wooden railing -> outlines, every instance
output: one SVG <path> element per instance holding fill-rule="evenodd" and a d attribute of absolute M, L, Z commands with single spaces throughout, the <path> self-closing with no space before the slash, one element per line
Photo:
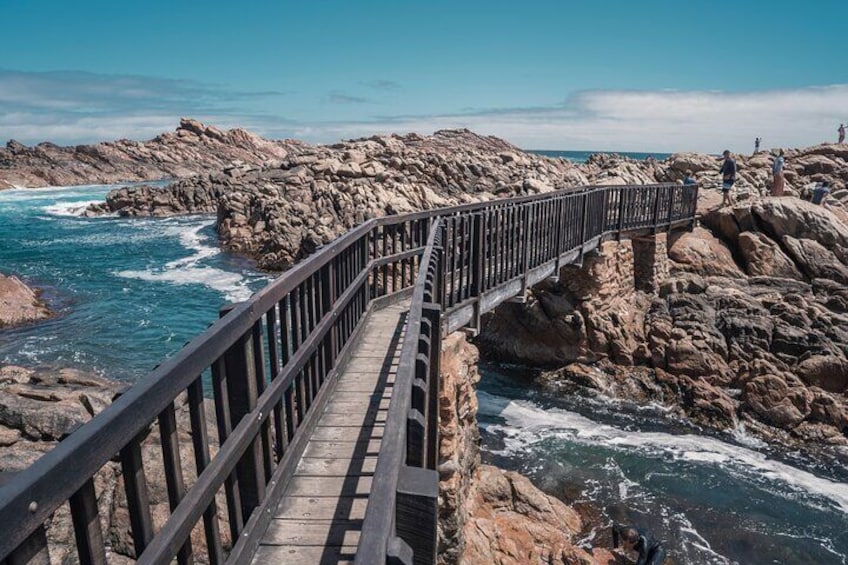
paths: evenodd
<path fill-rule="evenodd" d="M 371 220 L 353 229 L 285 273 L 244 303 L 223 309 L 221 319 L 128 390 L 111 405 L 27 469 L 0 486 L 0 565 L 43 561 L 48 551 L 44 525 L 60 507 L 67 505 L 73 522 L 77 554 L 81 563 L 106 563 L 106 551 L 98 510 L 97 475 L 114 460 L 121 466 L 135 556 L 140 563 L 194 562 L 243 563 L 250 558 L 272 515 L 268 510 L 283 494 L 339 373 L 354 347 L 366 313 L 379 304 L 413 292 L 407 330 L 357 557 L 361 564 L 396 562 L 432 563 L 435 555 L 438 361 L 441 333 L 467 325 L 478 327 L 480 315 L 598 245 L 603 238 L 654 232 L 693 224 L 698 187 L 656 185 L 640 187 L 592 187 L 441 209 Z M 151 447 L 150 430 L 156 427 L 170 510 L 166 521 L 153 527 L 147 471 L 154 461 L 141 458 Z M 180 440 L 178 410 L 189 413 L 190 447 Z M 191 537 L 193 529 L 202 527 L 203 535 Z M 194 473 L 181 467 L 190 460 Z M 218 516 L 227 516 L 225 529 Z"/>

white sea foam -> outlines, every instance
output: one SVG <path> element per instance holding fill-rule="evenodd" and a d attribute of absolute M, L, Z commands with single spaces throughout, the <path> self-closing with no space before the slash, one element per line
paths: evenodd
<path fill-rule="evenodd" d="M 87 201 L 67 201 L 59 202 L 43 207 L 42 209 L 45 213 L 56 216 L 80 217 L 90 205 L 102 202 L 102 200 L 89 200 Z"/>
<path fill-rule="evenodd" d="M 244 277 L 240 274 L 202 265 L 202 261 L 221 252 L 218 248 L 205 243 L 200 231 L 214 224 L 214 220 L 205 220 L 199 223 L 193 222 L 189 224 L 165 225 L 161 233 L 167 236 L 178 237 L 182 246 L 193 253 L 189 256 L 172 261 L 159 268 L 152 268 L 144 270 L 127 270 L 114 272 L 119 277 L 175 284 L 201 284 L 222 293 L 228 301 L 239 302 L 250 298 L 251 292 Z"/>
<path fill-rule="evenodd" d="M 745 478 L 786 485 L 795 492 L 828 500 L 844 512 L 848 512 L 848 485 L 835 482 L 769 458 L 765 455 L 749 448 L 730 444 L 711 437 L 688 434 L 677 435 L 661 432 L 644 432 L 621 429 L 593 421 L 577 413 L 555 408 L 543 409 L 528 401 L 507 399 L 479 391 L 480 413 L 505 419 L 506 425 L 491 425 L 489 429 L 503 431 L 506 452 L 520 453 L 533 444 L 546 439 L 554 438 L 591 445 L 601 445 L 615 449 L 638 450 L 642 452 L 701 464 L 721 466 L 726 471 Z"/>
<path fill-rule="evenodd" d="M 709 542 L 694 526 L 684 514 L 676 513 L 667 520 L 676 522 L 681 533 L 684 534 L 683 551 L 687 550 L 687 545 L 693 548 L 699 553 L 701 558 L 707 560 L 709 564 L 722 565 L 730 565 L 735 563 L 714 550 Z"/>

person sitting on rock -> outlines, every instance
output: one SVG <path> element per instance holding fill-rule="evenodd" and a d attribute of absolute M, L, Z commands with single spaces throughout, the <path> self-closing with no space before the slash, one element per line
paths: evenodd
<path fill-rule="evenodd" d="M 811 203 L 819 205 L 827 207 L 827 205 L 825 201 L 830 192 L 830 190 L 827 182 L 817 182 L 812 194 Z"/>
<path fill-rule="evenodd" d="M 719 172 L 722 176 L 722 189 L 723 197 L 722 206 L 731 205 L 730 192 L 736 179 L 737 166 L 735 160 L 732 158 L 729 150 L 724 150 L 722 155 L 724 159 L 722 166 Z"/>
<path fill-rule="evenodd" d="M 693 177 L 693 173 L 691 169 L 687 169 L 684 174 L 683 185 L 696 185 L 697 183 L 696 179 Z"/>
<path fill-rule="evenodd" d="M 638 552 L 638 557 L 636 565 L 662 565 L 666 557 L 666 553 L 661 541 L 658 541 L 648 534 L 632 526 L 614 525 L 612 530 L 613 540 L 613 547 L 617 548 L 621 545 L 624 549 Z"/>

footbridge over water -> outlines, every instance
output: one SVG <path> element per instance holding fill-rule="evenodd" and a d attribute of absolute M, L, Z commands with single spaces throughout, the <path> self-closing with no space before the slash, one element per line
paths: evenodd
<path fill-rule="evenodd" d="M 72 517 L 71 545 L 80 563 L 109 563 L 114 555 L 104 532 L 104 473 L 120 468 L 121 506 L 127 518 L 125 528 L 139 563 L 293 563 L 434 564 L 437 544 L 439 351 L 442 336 L 461 327 L 480 328 L 481 315 L 576 261 L 610 238 L 641 237 L 694 226 L 698 186 L 649 185 L 587 187 L 369 220 L 302 261 L 244 303 L 225 309 L 220 319 L 30 467 L 0 485 L 0 564 L 47 563 L 54 514 Z M 166 492 L 168 511 L 150 511 L 156 490 Z M 155 486 L 152 476 L 165 477 Z"/>

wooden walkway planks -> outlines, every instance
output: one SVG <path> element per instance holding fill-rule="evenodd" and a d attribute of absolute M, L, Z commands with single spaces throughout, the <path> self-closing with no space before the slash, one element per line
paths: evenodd
<path fill-rule="evenodd" d="M 297 469 L 253 558 L 253 564 L 298 564 L 321 565 L 353 562 L 383 433 L 386 416 L 399 354 L 408 304 L 403 303 L 372 312 L 366 321 L 359 341 L 308 443 Z"/>

